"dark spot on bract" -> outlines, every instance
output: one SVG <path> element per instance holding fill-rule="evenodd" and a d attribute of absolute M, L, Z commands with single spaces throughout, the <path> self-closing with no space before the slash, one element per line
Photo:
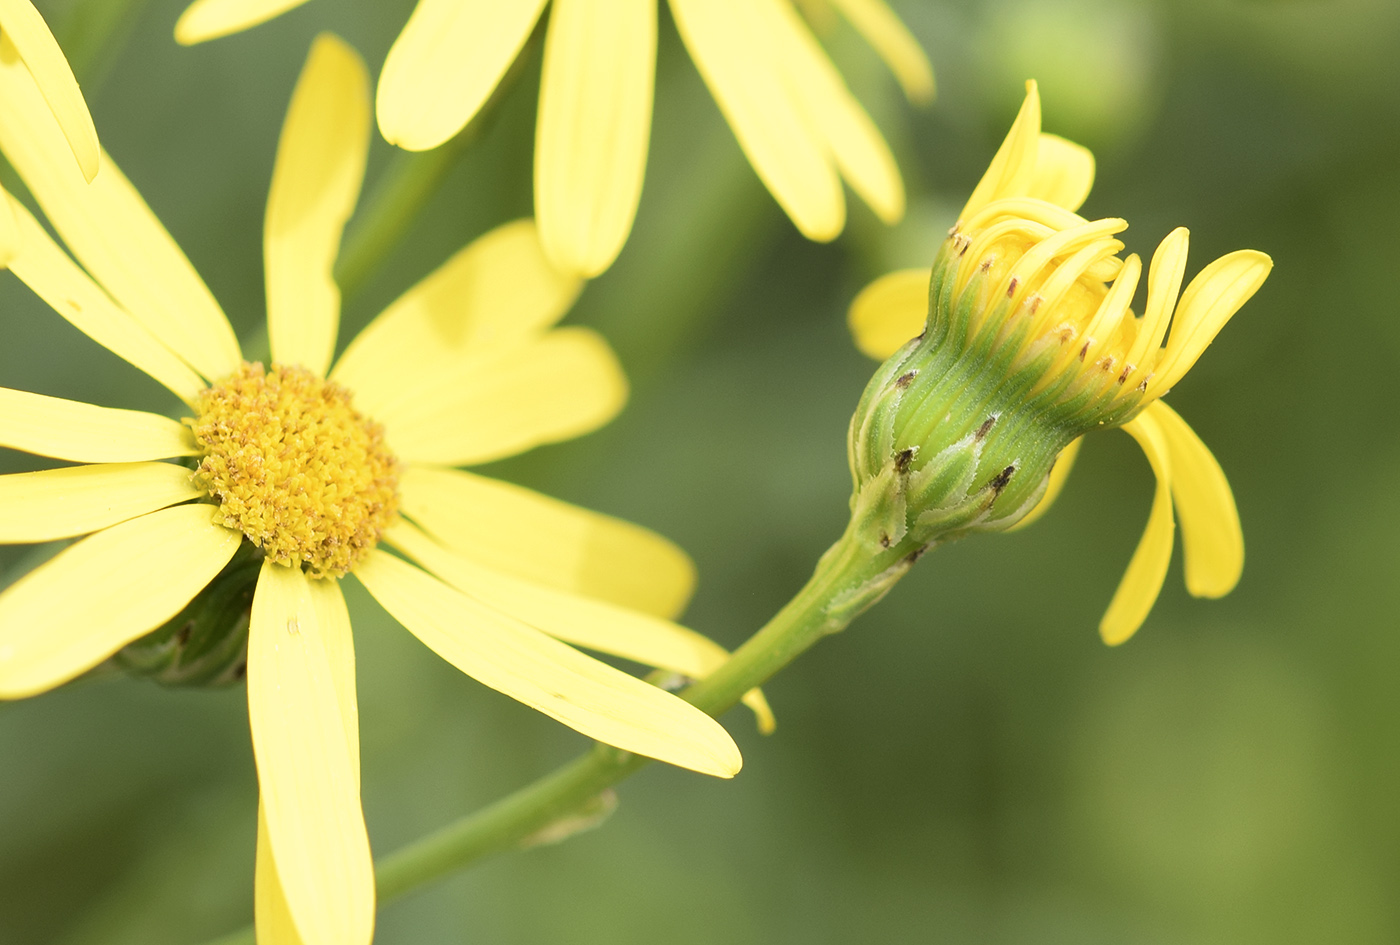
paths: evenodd
<path fill-rule="evenodd" d="M 907 471 L 915 452 L 913 448 L 907 448 L 897 453 L 894 459 L 895 469 L 901 473 Z"/>
<path fill-rule="evenodd" d="M 895 386 L 899 389 L 905 389 L 910 385 L 917 375 L 917 371 L 912 370 L 900 376 L 896 379 Z"/>
<path fill-rule="evenodd" d="M 1008 465 L 990 481 L 989 486 L 993 492 L 999 495 L 1009 482 L 1016 469 L 1014 465 Z"/>
<path fill-rule="evenodd" d="M 992 416 L 985 420 L 981 425 L 974 433 L 974 441 L 980 441 L 984 439 L 996 422 L 997 416 Z"/>

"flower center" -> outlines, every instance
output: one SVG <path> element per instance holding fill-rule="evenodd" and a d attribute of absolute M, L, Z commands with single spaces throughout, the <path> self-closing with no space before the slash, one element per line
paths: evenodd
<path fill-rule="evenodd" d="M 205 391 L 198 401 L 199 417 L 188 422 L 204 455 L 195 473 L 196 480 L 221 504 L 216 521 L 240 531 L 272 560 L 285 565 L 303 564 L 311 577 L 342 576 L 373 548 L 397 511 L 399 463 L 385 445 L 382 427 L 352 409 L 351 392 L 300 367 L 244 363 L 234 375 Z"/>

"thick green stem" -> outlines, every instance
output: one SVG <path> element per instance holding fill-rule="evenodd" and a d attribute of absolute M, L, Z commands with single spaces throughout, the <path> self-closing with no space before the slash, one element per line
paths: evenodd
<path fill-rule="evenodd" d="M 824 636 L 838 631 L 881 597 L 906 572 L 917 552 L 905 547 L 869 548 L 854 523 L 822 558 L 810 580 L 772 620 L 735 652 L 719 670 L 681 692 L 681 697 L 716 717 L 735 705 L 747 690 L 760 686 Z M 380 904 L 463 868 L 484 857 L 518 847 L 547 828 L 576 814 L 604 791 L 649 764 L 650 759 L 597 743 L 589 752 L 535 782 L 381 859 L 375 870 Z M 209 945 L 252 945 L 251 928 Z"/>

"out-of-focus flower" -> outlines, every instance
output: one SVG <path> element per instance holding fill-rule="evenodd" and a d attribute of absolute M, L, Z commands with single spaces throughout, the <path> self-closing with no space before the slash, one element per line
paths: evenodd
<path fill-rule="evenodd" d="M 906 198 L 899 172 L 884 140 L 790 0 L 669 0 L 679 32 L 754 169 L 799 229 L 812 240 L 831 240 L 846 222 L 842 178 L 888 223 L 900 219 Z M 657 38 L 657 0 L 553 0 L 546 38 L 535 156 L 535 210 L 546 252 L 558 267 L 591 278 L 611 266 L 630 232 L 641 192 L 650 134 Z M 411 151 L 436 148 L 463 128 L 490 97 L 541 17 L 547 0 L 421 0 L 387 57 L 377 91 L 378 123 L 386 139 Z M 839 9 L 887 61 L 913 101 L 928 101 L 933 95 L 933 72 L 920 46 L 883 0 L 822 0 Z M 177 23 L 176 38 L 189 44 L 238 31 L 300 4 L 300 0 L 196 0 Z"/>
<path fill-rule="evenodd" d="M 456 469 L 582 434 L 609 420 L 623 405 L 626 381 L 604 340 L 586 329 L 552 327 L 575 298 L 580 281 L 549 266 L 530 221 L 505 225 L 468 246 L 384 311 L 333 364 L 340 298 L 330 273 L 361 184 L 370 133 L 369 83 L 358 54 L 333 36 L 316 41 L 295 91 L 281 137 L 267 209 L 264 246 L 272 367 L 246 363 L 226 317 L 179 248 L 110 158 L 90 185 L 79 174 L 29 72 L 13 59 L 0 64 L 0 146 L 78 262 L 57 245 L 16 199 L 3 195 L 21 230 L 12 271 L 75 326 L 170 389 L 191 408 L 185 422 L 0 388 L 0 445 L 84 465 L 0 477 L 0 542 L 35 543 L 86 535 L 0 593 L 0 699 L 32 696 L 72 679 L 172 619 L 241 553 L 260 556 L 248 630 L 246 669 L 250 718 L 261 796 L 257 916 L 263 941 L 348 945 L 370 941 L 374 910 L 373 868 L 360 805 L 354 661 L 349 619 L 337 578 L 352 573 L 397 620 L 460 670 L 594 738 L 708 774 L 731 776 L 742 761 L 719 723 L 678 698 L 567 646 L 565 641 L 692 676 L 704 676 L 727 657 L 721 647 L 668 621 L 688 597 L 693 571 L 683 552 L 640 528 Z M 768 720 L 760 694 L 749 701 Z"/>
<path fill-rule="evenodd" d="M 929 270 L 910 270 L 887 275 L 866 288 L 851 307 L 851 326 L 861 351 L 887 360 L 869 386 L 850 431 L 853 472 L 875 522 L 889 540 L 904 540 L 907 527 L 919 542 L 934 543 L 974 530 L 1004 530 L 1042 515 L 1064 483 L 1083 433 L 1121 426 L 1141 445 L 1156 475 L 1157 488 L 1147 528 L 1099 628 L 1106 642 L 1118 644 L 1136 632 L 1158 596 L 1170 558 L 1177 515 L 1182 525 L 1187 589 L 1195 596 L 1220 597 L 1235 587 L 1243 567 L 1243 540 L 1232 492 L 1215 458 L 1185 422 L 1160 399 L 1183 377 L 1234 313 L 1259 289 L 1273 265 L 1268 256 L 1251 250 L 1233 252 L 1207 265 L 1179 295 L 1187 259 L 1188 231 L 1176 229 L 1159 246 L 1148 269 L 1146 310 L 1139 317 L 1129 308 L 1143 268 L 1136 254 L 1121 259 L 1123 219 L 1086 220 L 1076 213 L 1092 186 L 1095 161 L 1086 149 L 1040 130 L 1040 103 L 1032 82 L 1019 116 Z"/>

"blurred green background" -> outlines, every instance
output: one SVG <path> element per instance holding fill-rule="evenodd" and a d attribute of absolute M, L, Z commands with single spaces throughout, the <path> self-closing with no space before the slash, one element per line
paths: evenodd
<path fill-rule="evenodd" d="M 911 196 L 907 221 L 890 231 L 854 203 L 846 234 L 826 247 L 801 240 L 746 165 L 664 14 L 652 151 L 637 229 L 615 268 L 588 288 L 570 320 L 600 327 L 615 345 L 635 382 L 631 406 L 605 431 L 488 470 L 660 530 L 694 554 L 702 580 L 687 623 L 736 646 L 794 593 L 845 521 L 844 425 L 872 366 L 852 350 L 844 308 L 864 283 L 891 268 L 926 263 L 1013 117 L 1025 77 L 1041 80 L 1046 127 L 1095 148 L 1100 179 L 1084 213 L 1128 217 L 1130 248 L 1145 255 L 1178 223 L 1193 230 L 1192 271 L 1228 249 L 1254 247 L 1275 257 L 1274 275 L 1172 397 L 1230 475 L 1244 520 L 1249 559 L 1238 591 L 1218 603 L 1189 599 L 1175 562 L 1160 602 L 1134 641 L 1109 651 L 1094 630 L 1147 518 L 1152 475 L 1127 436 L 1092 437 L 1059 505 L 1029 531 L 946 547 L 922 561 L 885 602 L 769 685 L 780 730 L 764 740 L 739 711 L 725 719 L 746 753 L 745 771 L 727 784 L 656 766 L 620 788 L 621 807 L 606 827 L 558 846 L 499 857 L 381 910 L 377 943 L 595 943 L 1388 943 L 1400 940 L 1400 518 L 1395 261 L 1400 252 L 1400 6 L 1389 0 L 988 0 L 894 3 L 931 53 L 941 80 L 937 105 L 911 110 L 872 53 L 841 24 L 825 40 L 898 153 Z M 255 790 L 242 689 L 190 693 L 114 678 L 0 706 L 0 944 L 192 945 L 250 920 Z M 281 116 L 312 35 L 330 27 L 354 42 L 376 72 L 411 0 L 321 0 L 244 35 L 185 50 L 169 37 L 182 0 L 52 0 L 39 3 L 81 74 L 104 144 L 170 228 L 245 336 L 262 322 L 260 224 Z M 584 739 L 467 679 L 425 650 L 354 587 L 367 818 L 374 847 L 384 853 L 550 769 L 584 748 Z M 538 64 L 535 60 L 386 265 L 348 305 L 342 339 L 467 240 L 528 211 Z M 173 408 L 160 388 L 68 327 L 9 275 L 0 277 L 0 384 L 113 405 Z M 32 459 L 4 452 L 0 472 L 35 467 Z M 376 141 L 368 187 L 391 155 Z"/>

